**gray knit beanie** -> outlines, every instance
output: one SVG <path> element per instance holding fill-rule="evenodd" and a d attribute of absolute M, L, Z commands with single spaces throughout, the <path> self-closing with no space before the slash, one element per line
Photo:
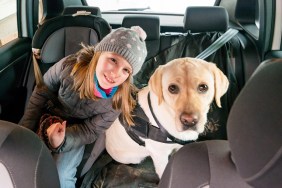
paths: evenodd
<path fill-rule="evenodd" d="M 142 65 L 144 62 L 147 55 L 147 51 L 145 42 L 146 36 L 147 36 L 145 32 L 141 27 L 137 26 L 134 26 L 129 29 L 127 28 L 119 28 L 115 30 L 106 36 L 97 44 L 95 48 L 95 52 L 102 51 L 114 52 L 120 55 L 127 60 L 132 67 L 133 71 L 133 75 L 134 75 L 140 70 Z"/>

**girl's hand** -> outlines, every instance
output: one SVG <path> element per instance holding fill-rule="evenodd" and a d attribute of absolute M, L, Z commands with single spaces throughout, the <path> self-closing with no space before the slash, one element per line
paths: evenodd
<path fill-rule="evenodd" d="M 49 141 L 50 145 L 55 149 L 59 147 L 62 143 L 64 141 L 65 135 L 66 125 L 66 121 L 63 121 L 61 124 L 60 122 L 52 124 L 47 130 L 47 134 Z"/>

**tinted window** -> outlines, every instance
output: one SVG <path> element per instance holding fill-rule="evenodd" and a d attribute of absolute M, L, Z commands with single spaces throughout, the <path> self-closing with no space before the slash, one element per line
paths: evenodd
<path fill-rule="evenodd" d="M 18 37 L 17 21 L 16 8 L 16 0 L 0 0 L 0 42 L 0 46 L 4 45 L 5 44 Z"/>

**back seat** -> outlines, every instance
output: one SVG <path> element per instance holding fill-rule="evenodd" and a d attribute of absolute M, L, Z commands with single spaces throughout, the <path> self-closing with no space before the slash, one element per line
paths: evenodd
<path fill-rule="evenodd" d="M 158 53 L 154 56 L 149 56 L 139 72 L 134 78 L 134 83 L 140 88 L 144 87 L 147 83 L 151 75 L 159 65 L 164 64 L 173 59 L 188 56 L 195 57 L 218 38 L 230 27 L 229 22 L 228 15 L 225 9 L 221 7 L 191 7 L 186 10 L 183 27 L 186 33 L 160 33 L 160 44 Z M 230 108 L 240 89 L 234 73 L 237 69 L 237 64 L 241 58 L 242 43 L 238 39 L 236 35 L 232 40 L 227 43 L 216 52 L 206 59 L 207 60 L 216 64 L 227 76 L 230 82 L 230 87 L 227 94 L 221 100 L 223 108 L 219 108 L 214 104 L 211 105 L 211 109 L 208 116 L 210 121 L 208 125 L 213 131 L 201 136 L 199 140 L 223 139 L 227 139 L 226 132 L 226 123 Z M 99 186 L 102 181 L 104 185 L 114 184 L 119 185 L 128 185 L 128 187 L 136 187 L 141 185 L 147 187 L 151 187 L 158 183 L 158 178 L 154 174 L 153 165 L 149 158 L 137 165 L 126 165 L 111 161 L 111 159 L 107 153 L 98 160 L 96 164 L 92 166 L 92 172 L 97 173 L 88 173 L 85 177 L 84 182 L 93 186 Z M 140 19 L 132 19 L 130 25 L 142 25 L 144 21 Z M 108 174 L 105 176 L 96 175 L 99 170 Z M 152 32 L 151 28 L 148 29 L 144 28 L 148 35 Z M 188 20 L 197 19 L 196 23 Z M 148 48 L 149 52 L 152 49 Z"/>
<path fill-rule="evenodd" d="M 158 66 L 166 63 L 176 58 L 187 57 L 195 57 L 208 47 L 228 29 L 229 20 L 227 11 L 222 7 L 207 6 L 205 7 L 187 7 L 184 18 L 184 23 L 183 27 L 186 33 L 181 34 L 181 33 L 161 35 L 160 41 L 162 46 L 160 47 L 161 51 L 155 56 L 147 60 L 143 65 L 139 73 L 134 78 L 134 82 L 137 87 L 141 88 L 147 85 L 149 78 Z M 207 134 L 203 134 L 199 140 L 218 139 L 227 139 L 226 131 L 226 127 L 225 127 L 229 111 L 235 99 L 239 92 L 238 86 L 234 71 L 233 65 L 235 57 L 234 50 L 237 46 L 232 43 L 238 43 L 238 39 L 234 37 L 233 39 L 207 58 L 205 60 L 215 63 L 224 73 L 228 78 L 230 82 L 230 86 L 227 94 L 222 97 L 221 100 L 223 108 L 218 108 L 213 102 L 209 115 L 208 129 L 211 131 Z M 169 46 L 168 43 L 172 43 Z"/>
<path fill-rule="evenodd" d="M 184 23 L 183 27 L 186 33 L 161 33 L 160 35 L 158 53 L 154 56 L 149 56 L 138 74 L 134 78 L 134 83 L 140 88 L 146 86 L 151 75 L 159 65 L 165 64 L 173 59 L 188 56 L 195 57 L 204 50 L 227 30 L 228 26 L 228 15 L 225 9 L 221 7 L 188 7 L 185 14 Z M 237 46 L 233 44 L 233 39 L 216 52 L 206 59 L 207 60 L 216 64 L 227 76 L 230 82 L 230 87 L 227 93 L 221 98 L 222 108 L 219 108 L 212 102 L 208 116 L 209 121 L 207 127 L 211 130 L 201 135 L 198 141 L 220 139 L 224 140 L 227 139 L 226 130 L 226 123 L 230 108 L 239 91 L 237 86 L 237 82 L 235 77 L 232 62 L 237 58 L 233 52 L 233 51 Z M 106 184 L 110 184 L 123 185 L 127 182 L 128 187 L 137 187 L 137 184 L 147 186 L 158 182 L 158 179 L 153 172 L 153 165 L 149 157 L 139 165 L 126 165 L 118 163 L 112 161 L 108 154 L 106 153 L 92 167 L 92 171 L 97 172 L 98 167 L 104 165 L 103 172 L 111 171 L 105 179 L 99 177 L 93 181 L 94 174 L 88 173 L 85 177 L 84 182 L 92 182 L 91 185 L 97 185 L 102 181 Z M 146 22 L 145 21 L 135 17 L 134 19 L 130 19 L 130 26 L 135 25 L 139 25 L 144 28 L 148 35 L 155 32 L 156 27 L 149 28 L 142 25 Z M 132 177 L 131 174 L 138 174 L 138 177 Z M 150 51 L 152 47 L 148 47 L 148 51 Z M 238 42 L 236 38 L 234 38 L 235 42 Z M 197 21 L 192 21 L 193 19 L 197 19 Z"/>

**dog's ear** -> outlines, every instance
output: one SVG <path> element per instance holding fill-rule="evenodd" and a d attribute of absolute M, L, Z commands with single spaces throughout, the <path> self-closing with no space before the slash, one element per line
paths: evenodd
<path fill-rule="evenodd" d="M 158 104 L 159 104 L 163 101 L 162 84 L 162 80 L 163 66 L 159 66 L 155 71 L 151 77 L 150 76 L 149 85 L 150 90 L 154 92 L 157 95 L 158 99 Z"/>
<path fill-rule="evenodd" d="M 227 77 L 224 74 L 215 64 L 211 63 L 209 63 L 214 76 L 215 88 L 215 95 L 214 95 L 217 106 L 221 108 L 221 106 L 222 108 L 220 99 L 227 91 L 229 86 L 229 82 Z"/>

